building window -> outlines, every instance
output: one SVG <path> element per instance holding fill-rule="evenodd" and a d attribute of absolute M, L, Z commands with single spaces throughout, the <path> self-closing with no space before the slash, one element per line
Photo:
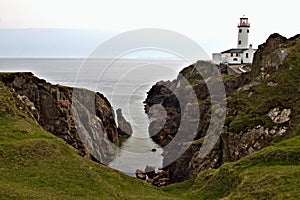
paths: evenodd
<path fill-rule="evenodd" d="M 239 29 L 239 33 L 242 33 L 242 29 Z"/>
<path fill-rule="evenodd" d="M 246 58 L 249 58 L 249 54 L 247 52 L 246 54 Z"/>
<path fill-rule="evenodd" d="M 249 33 L 249 29 L 247 29 L 247 33 Z"/>
<path fill-rule="evenodd" d="M 239 55 L 240 54 L 236 53 L 236 57 L 239 57 Z"/>
<path fill-rule="evenodd" d="M 234 58 L 233 61 L 238 61 L 238 59 L 236 58 Z"/>
<path fill-rule="evenodd" d="M 241 40 L 240 41 L 239 39 L 238 44 L 241 45 Z"/>
<path fill-rule="evenodd" d="M 233 53 L 231 53 L 231 57 L 233 57 Z"/>

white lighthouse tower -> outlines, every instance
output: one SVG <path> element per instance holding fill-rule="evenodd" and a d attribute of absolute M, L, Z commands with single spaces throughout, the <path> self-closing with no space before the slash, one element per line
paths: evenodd
<path fill-rule="evenodd" d="M 251 43 L 248 47 L 248 39 L 250 24 L 245 16 L 244 16 L 240 18 L 240 21 L 238 25 L 238 39 L 237 48 L 233 48 L 222 52 L 220 53 L 213 53 L 212 57 L 215 64 L 222 64 L 236 65 L 251 64 L 253 60 L 254 54 L 256 50 L 257 49 L 253 49 Z"/>
<path fill-rule="evenodd" d="M 238 43 L 237 48 L 238 48 L 241 49 L 239 48 L 245 49 L 243 48 L 248 48 L 248 39 L 250 24 L 248 21 L 248 18 L 244 17 L 243 17 L 241 18 L 240 19 L 240 23 L 238 25 Z"/>

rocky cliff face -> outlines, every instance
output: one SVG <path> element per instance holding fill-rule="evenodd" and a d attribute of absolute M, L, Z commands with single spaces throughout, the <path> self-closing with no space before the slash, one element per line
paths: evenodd
<path fill-rule="evenodd" d="M 76 98 L 73 98 L 73 88 L 50 84 L 43 80 L 36 77 L 31 73 L 5 73 L 0 75 L 0 80 L 8 87 L 12 89 L 18 94 L 18 98 L 26 104 L 28 110 L 40 125 L 46 130 L 61 138 L 78 150 L 80 156 L 90 156 L 94 159 L 99 162 L 107 163 L 114 158 L 115 152 L 114 144 L 118 142 L 118 134 L 116 124 L 114 118 L 114 112 L 109 102 L 102 94 L 82 89 L 76 89 Z"/>
<path fill-rule="evenodd" d="M 179 84 L 181 78 L 185 77 L 189 82 L 197 96 L 200 113 L 198 117 L 200 121 L 196 136 L 189 142 L 184 143 L 190 147 L 176 161 L 164 168 L 173 183 L 183 181 L 205 169 L 216 168 L 225 162 L 235 161 L 243 157 L 259 150 L 271 144 L 273 141 L 290 135 L 289 131 L 291 127 L 295 125 L 300 111 L 294 108 L 299 100 L 299 85 L 300 77 L 296 75 L 299 70 L 299 34 L 289 40 L 277 34 L 272 34 L 263 45 L 261 45 L 255 55 L 251 73 L 236 77 L 223 75 L 224 84 L 227 95 L 227 111 L 226 120 L 218 141 L 208 155 L 202 158 L 200 149 L 203 145 L 205 135 L 209 125 L 212 110 L 210 101 L 211 97 L 205 83 L 200 75 L 192 71 L 195 66 L 190 66 L 181 71 L 177 79 L 171 82 L 159 82 L 151 88 L 145 101 L 145 111 L 151 117 L 160 113 L 166 113 L 166 118 L 163 122 L 159 117 L 153 117 L 154 121 L 150 125 L 149 130 L 158 134 L 152 135 L 153 140 L 163 147 L 170 143 L 177 133 L 183 116 L 192 116 L 193 110 L 187 105 L 178 105 L 174 92 L 187 96 L 186 85 Z M 163 154 L 165 163 L 177 153 L 171 148 L 165 148 Z M 162 107 L 159 112 L 153 112 L 152 106 Z M 188 133 L 188 127 L 185 132 Z"/>

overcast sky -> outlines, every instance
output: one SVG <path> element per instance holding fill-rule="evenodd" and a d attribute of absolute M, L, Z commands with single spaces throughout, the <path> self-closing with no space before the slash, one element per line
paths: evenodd
<path fill-rule="evenodd" d="M 300 16 L 299 7 L 296 0 L 275 1 L 253 0 L 209 0 L 205 1 L 197 0 L 187 0 L 183 1 L 167 0 L 153 0 L 149 1 L 139 0 L 109 0 L 105 1 L 99 0 L 0 0 L 0 29 L 31 28 L 53 28 L 74 29 L 97 30 L 114 34 L 140 28 L 159 28 L 168 29 L 178 32 L 187 36 L 195 41 L 210 53 L 213 51 L 218 52 L 236 46 L 237 36 L 237 25 L 239 18 L 245 14 L 248 17 L 251 24 L 249 40 L 255 47 L 264 42 L 271 33 L 277 32 L 287 37 L 290 37 L 300 32 L 299 20 Z"/>

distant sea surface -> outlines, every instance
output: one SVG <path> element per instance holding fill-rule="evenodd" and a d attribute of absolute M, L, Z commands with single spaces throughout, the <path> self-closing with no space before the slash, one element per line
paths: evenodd
<path fill-rule="evenodd" d="M 113 106 L 114 110 L 121 108 L 124 116 L 131 124 L 134 132 L 132 136 L 124 142 L 115 159 L 109 165 L 111 167 L 133 176 L 136 169 L 144 169 L 146 165 L 161 167 L 162 163 L 162 159 L 161 154 L 163 150 L 149 138 L 148 130 L 149 120 L 144 112 L 144 107 L 143 102 L 146 97 L 146 92 L 149 91 L 152 85 L 161 80 L 172 80 L 176 78 L 181 69 L 189 64 L 181 60 L 163 59 L 158 60 L 150 59 L 123 59 L 110 62 L 106 59 L 85 60 L 80 58 L 19 58 L 0 58 L 0 72 L 33 72 L 36 76 L 45 80 L 53 84 L 58 84 L 67 86 L 85 88 L 102 93 L 106 96 Z M 156 153 L 150 150 L 156 148 Z"/>

